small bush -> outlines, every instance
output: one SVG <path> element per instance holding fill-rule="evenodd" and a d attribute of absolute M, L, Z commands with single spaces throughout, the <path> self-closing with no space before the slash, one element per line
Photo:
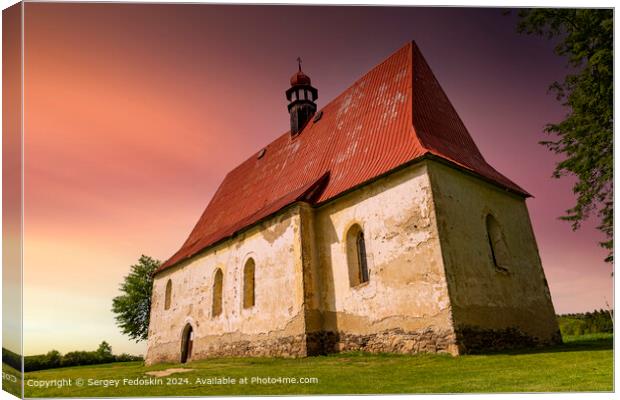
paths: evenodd
<path fill-rule="evenodd" d="M 566 314 L 557 316 L 560 329 L 562 335 L 581 335 L 597 333 L 613 333 L 613 323 L 612 318 L 609 312 L 601 309 L 592 312 L 582 313 Z"/>

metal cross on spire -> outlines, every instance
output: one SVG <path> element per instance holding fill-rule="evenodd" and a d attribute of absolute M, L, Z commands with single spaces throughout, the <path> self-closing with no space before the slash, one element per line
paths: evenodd
<path fill-rule="evenodd" d="M 302 70 L 301 65 L 302 61 L 301 57 L 297 57 L 298 66 L 300 73 Z"/>

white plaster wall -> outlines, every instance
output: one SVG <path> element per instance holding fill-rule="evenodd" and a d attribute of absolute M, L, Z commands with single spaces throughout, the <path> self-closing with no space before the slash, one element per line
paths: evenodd
<path fill-rule="evenodd" d="M 280 215 L 267 221 L 232 239 L 193 258 L 189 261 L 157 274 L 154 279 L 151 316 L 149 332 L 147 361 L 175 360 L 180 357 L 182 332 L 186 323 L 191 323 L 194 330 L 194 354 L 200 354 L 202 339 L 220 336 L 235 337 L 240 340 L 249 335 L 272 335 L 302 333 L 303 322 L 302 304 L 301 255 L 299 233 L 299 216 L 297 208 L 292 208 Z M 255 306 L 249 309 L 242 309 L 242 297 L 243 269 L 246 261 L 251 257 L 255 259 Z M 223 310 L 220 316 L 212 316 L 213 285 L 215 270 L 220 267 L 223 272 Z M 172 282 L 172 299 L 170 309 L 164 310 L 165 288 L 169 278 Z"/>
<path fill-rule="evenodd" d="M 363 187 L 320 208 L 316 213 L 316 238 L 320 255 L 320 269 L 322 277 L 321 304 L 325 318 L 325 327 L 329 330 L 343 330 L 356 334 L 370 333 L 393 328 L 416 330 L 432 327 L 441 330 L 451 329 L 450 316 L 450 306 L 434 214 L 434 207 L 425 163 L 419 163 Z M 345 236 L 348 229 L 356 223 L 363 227 L 368 256 L 369 282 L 356 287 L 351 287 L 349 281 Z"/>

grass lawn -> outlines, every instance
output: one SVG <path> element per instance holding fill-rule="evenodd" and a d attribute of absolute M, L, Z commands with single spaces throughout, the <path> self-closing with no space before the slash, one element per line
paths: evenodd
<path fill-rule="evenodd" d="M 3 375 L 2 384 L 2 389 L 16 396 L 21 397 L 21 379 L 20 381 L 21 372 L 15 369 L 8 365 L 3 363 L 2 366 L 2 372 L 7 375 Z"/>
<path fill-rule="evenodd" d="M 613 391 L 613 337 L 610 333 L 575 337 L 566 337 L 563 345 L 547 348 L 455 357 L 447 355 L 376 355 L 361 353 L 351 353 L 296 359 L 266 358 L 233 358 L 211 359 L 182 364 L 163 364 L 147 367 L 140 362 L 121 363 L 65 368 L 27 373 L 25 379 L 25 397 L 83 397 L 193 395 L 197 396 L 214 395 L 329 394 L 506 392 L 585 391 Z M 122 379 L 148 379 L 144 372 L 169 369 L 170 368 L 192 368 L 191 372 L 176 373 L 162 378 L 158 384 L 136 386 L 125 384 Z M 286 381 L 271 383 L 251 383 L 252 377 L 293 378 L 318 378 L 318 383 L 291 383 Z M 29 386 L 32 382 L 71 379 L 72 386 L 44 388 Z M 107 380 L 120 380 L 118 387 L 93 386 L 88 379 Z M 215 384 L 207 380 L 231 376 L 237 380 L 237 384 Z M 75 386 L 78 379 L 82 380 L 84 386 Z M 238 383 L 242 378 L 247 378 L 249 383 Z"/>

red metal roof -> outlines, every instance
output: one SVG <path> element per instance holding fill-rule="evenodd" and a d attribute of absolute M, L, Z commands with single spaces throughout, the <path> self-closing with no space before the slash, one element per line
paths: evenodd
<path fill-rule="evenodd" d="M 326 202 L 342 193 L 424 155 L 430 154 L 447 160 L 469 171 L 523 196 L 530 196 L 527 192 L 495 170 L 486 162 L 434 76 L 415 43 L 411 42 L 383 61 L 322 109 L 322 117 L 315 122 L 311 120 L 300 134 L 293 137 L 287 132 L 265 147 L 264 155 L 259 158 L 257 153 L 228 173 L 180 250 L 164 263 L 157 272 L 176 264 L 293 203 L 301 200 L 316 204 Z"/>

